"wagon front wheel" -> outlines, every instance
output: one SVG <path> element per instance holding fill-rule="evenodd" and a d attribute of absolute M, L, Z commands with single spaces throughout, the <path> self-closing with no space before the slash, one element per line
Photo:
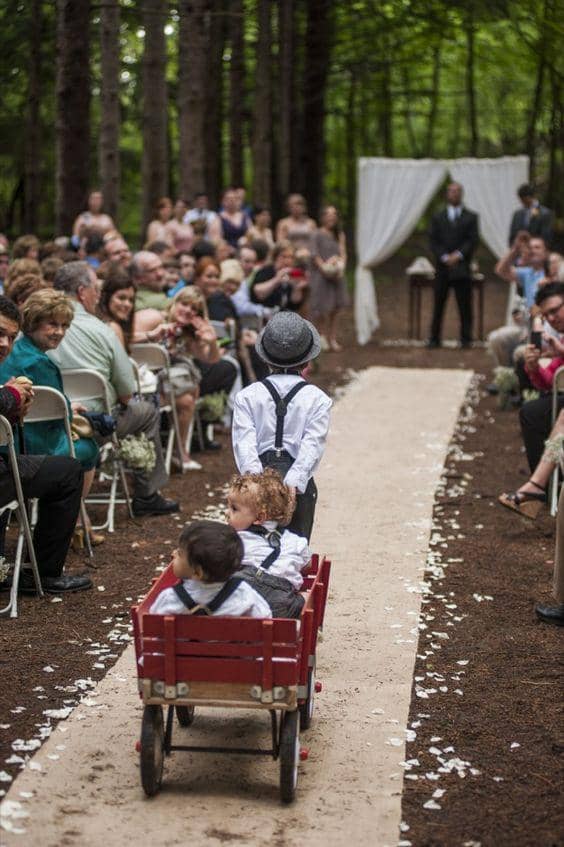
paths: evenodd
<path fill-rule="evenodd" d="M 140 763 L 142 787 L 147 796 L 154 796 L 161 788 L 164 759 L 164 729 L 162 707 L 157 705 L 147 705 L 144 709 L 142 718 Z"/>
<path fill-rule="evenodd" d="M 313 717 L 314 709 L 315 681 L 315 659 L 313 665 L 308 671 L 307 692 L 307 697 L 304 703 L 299 706 L 300 716 L 300 730 L 307 730 L 311 725 Z"/>
<path fill-rule="evenodd" d="M 299 737 L 299 709 L 292 712 L 288 711 L 283 714 L 281 725 L 279 754 L 280 760 L 280 790 L 282 803 L 290 803 L 294 800 L 297 783 L 300 746 Z"/>
<path fill-rule="evenodd" d="M 176 715 L 180 726 L 184 727 L 188 727 L 193 723 L 195 710 L 195 706 L 184 706 L 176 705 Z"/>

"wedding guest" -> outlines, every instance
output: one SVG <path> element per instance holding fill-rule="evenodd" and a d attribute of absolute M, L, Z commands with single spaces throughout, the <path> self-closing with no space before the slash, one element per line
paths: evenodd
<path fill-rule="evenodd" d="M 134 255 L 130 268 L 131 278 L 137 289 L 137 294 L 135 302 L 135 310 L 154 309 L 162 311 L 168 307 L 169 302 L 164 289 L 167 282 L 162 259 L 156 254 L 147 250 L 143 250 Z"/>
<path fill-rule="evenodd" d="M 253 277 L 250 287 L 250 297 L 252 302 L 269 308 L 273 308 L 297 310 L 303 302 L 307 285 L 307 279 L 303 273 L 298 274 L 294 271 L 295 251 L 290 241 L 278 241 L 272 252 L 272 263 L 264 265 Z"/>
<path fill-rule="evenodd" d="M 313 267 L 310 278 L 310 310 L 312 318 L 320 333 L 322 348 L 340 352 L 342 348 L 337 339 L 337 321 L 340 310 L 348 304 L 345 271 L 347 257 L 345 236 L 342 230 L 337 210 L 334 206 L 326 206 L 322 213 L 320 227 L 312 237 L 312 263 Z"/>
<path fill-rule="evenodd" d="M 173 209 L 173 214 L 166 227 L 176 255 L 182 251 L 188 252 L 192 249 L 194 238 L 194 233 L 191 224 L 185 221 L 187 210 L 187 204 L 182 198 L 178 198 L 175 203 Z"/>
<path fill-rule="evenodd" d="M 512 246 L 518 233 L 526 230 L 532 236 L 541 237 L 547 246 L 551 244 L 553 236 L 553 214 L 549 209 L 541 205 L 535 195 L 534 188 L 528 184 L 524 184 L 519 187 L 517 194 L 523 206 L 514 212 L 510 226 L 509 239 L 509 245 Z"/>
<path fill-rule="evenodd" d="M 221 235 L 231 248 L 230 255 L 234 255 L 241 239 L 244 238 L 248 230 L 252 223 L 247 213 L 241 209 L 240 197 L 238 195 L 236 190 L 232 188 L 227 188 L 222 195 L 222 209 L 219 215 L 222 229 Z"/>
<path fill-rule="evenodd" d="M 93 190 L 88 196 L 87 204 L 88 208 L 77 216 L 72 229 L 73 236 L 80 237 L 85 228 L 90 228 L 98 230 L 103 236 L 113 230 L 115 230 L 115 225 L 113 219 L 107 214 L 103 212 L 104 199 L 102 192 L 98 190 Z"/>
<path fill-rule="evenodd" d="M 146 235 L 146 242 L 161 241 L 172 243 L 172 236 L 167 226 L 172 217 L 173 209 L 172 200 L 168 197 L 163 197 L 158 200 L 155 209 L 155 218 L 148 224 Z"/>
<path fill-rule="evenodd" d="M 40 244 L 39 239 L 34 235 L 29 234 L 21 236 L 14 242 L 12 250 L 12 259 L 30 259 L 36 261 L 38 260 Z"/>
<path fill-rule="evenodd" d="M 115 235 L 104 238 L 104 251 L 106 260 L 110 262 L 119 262 L 123 267 L 128 268 L 131 262 L 132 256 L 129 246 L 121 236 Z"/>
<path fill-rule="evenodd" d="M 184 215 L 184 222 L 193 225 L 198 221 L 204 221 L 204 231 L 200 234 L 213 243 L 221 237 L 221 224 L 218 214 L 210 209 L 208 197 L 205 193 L 199 193 L 195 195 L 193 207 Z"/>
<path fill-rule="evenodd" d="M 315 221 L 308 216 L 305 198 L 300 194 L 295 193 L 288 195 L 287 204 L 288 216 L 279 220 L 276 229 L 276 242 L 289 241 L 293 246 L 298 255 L 307 258 L 310 254 L 312 236 L 317 227 Z"/>
<path fill-rule="evenodd" d="M 261 206 L 257 206 L 254 211 L 253 218 L 253 224 L 248 230 L 246 236 L 246 242 L 250 245 L 254 239 L 260 239 L 266 242 L 271 249 L 274 245 L 274 239 L 271 226 L 272 222 L 270 210 Z"/>

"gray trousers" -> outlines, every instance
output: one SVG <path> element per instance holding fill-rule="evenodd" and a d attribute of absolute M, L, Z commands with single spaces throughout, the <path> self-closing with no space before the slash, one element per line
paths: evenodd
<path fill-rule="evenodd" d="M 145 472 L 133 471 L 134 483 L 133 497 L 138 498 L 146 498 L 151 496 L 167 483 L 168 477 L 165 468 L 160 435 L 160 412 L 153 404 L 146 401 L 130 401 L 125 409 L 119 408 L 113 411 L 117 419 L 116 435 L 121 439 L 128 435 L 139 435 L 144 432 L 148 440 L 154 442 L 156 454 L 156 463 L 153 471 L 149 474 Z"/>
<path fill-rule="evenodd" d="M 556 518 L 556 533 L 555 556 L 553 578 L 553 593 L 556 600 L 559 604 L 564 604 L 564 486 L 562 486 L 558 503 L 558 510 Z"/>

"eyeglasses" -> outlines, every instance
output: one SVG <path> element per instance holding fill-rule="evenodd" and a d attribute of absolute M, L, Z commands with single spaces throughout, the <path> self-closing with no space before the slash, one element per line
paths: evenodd
<path fill-rule="evenodd" d="M 547 319 L 549 319 L 556 316 L 556 315 L 559 311 L 564 305 L 564 301 L 562 301 L 559 305 L 545 311 L 543 311 L 543 316 Z"/>
<path fill-rule="evenodd" d="M 159 265 L 154 265 L 153 267 L 149 267 L 145 268 L 145 272 L 147 273 L 151 273 L 161 269 L 163 267 L 162 263 L 157 264 Z"/>

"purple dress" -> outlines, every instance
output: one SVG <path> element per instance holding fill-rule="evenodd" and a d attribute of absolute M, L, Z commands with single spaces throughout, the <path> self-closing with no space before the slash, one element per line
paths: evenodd
<path fill-rule="evenodd" d="M 310 279 L 310 309 L 311 315 L 314 319 L 325 316 L 348 305 L 349 301 L 345 275 L 329 278 L 323 275 L 313 262 Z M 340 256 L 340 249 L 339 244 L 332 234 L 320 229 L 312 237 L 312 256 L 317 256 L 324 262 L 334 256 Z"/>

